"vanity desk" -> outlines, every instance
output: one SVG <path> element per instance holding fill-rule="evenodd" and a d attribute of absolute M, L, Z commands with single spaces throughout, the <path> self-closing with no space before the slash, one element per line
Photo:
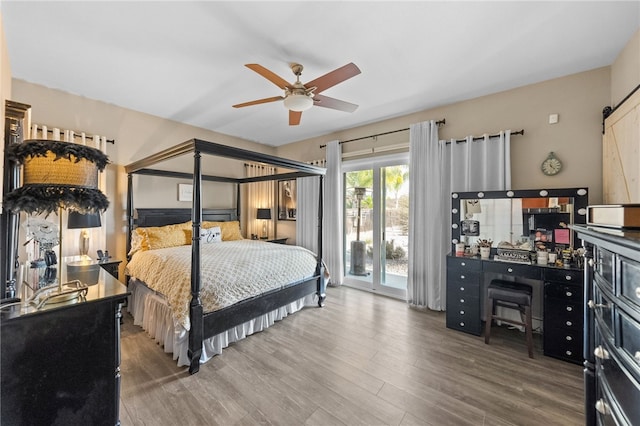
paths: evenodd
<path fill-rule="evenodd" d="M 451 222 L 452 234 L 452 252 L 447 256 L 446 327 L 476 335 L 481 335 L 485 316 L 483 310 L 487 287 L 493 278 L 530 284 L 533 289 L 533 306 L 534 328 L 543 331 L 543 354 L 578 364 L 582 364 L 583 324 L 583 269 L 575 262 L 560 266 L 536 263 L 532 260 L 508 261 L 498 260 L 496 245 L 502 241 L 514 242 L 528 240 L 535 247 L 553 252 L 572 247 L 581 247 L 576 235 L 567 226 L 586 222 L 586 209 L 588 202 L 588 190 L 580 188 L 563 189 L 471 192 L 453 193 Z M 456 255 L 455 244 L 464 242 L 467 247 L 472 246 L 480 239 L 491 240 L 495 243 L 489 258 L 482 258 L 478 255 Z"/>

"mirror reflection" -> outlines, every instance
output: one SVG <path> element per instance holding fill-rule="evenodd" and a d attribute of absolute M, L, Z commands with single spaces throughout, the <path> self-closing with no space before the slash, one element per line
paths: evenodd
<path fill-rule="evenodd" d="M 460 212 L 460 227 L 461 241 L 470 246 L 478 243 L 479 240 L 490 240 L 496 245 L 501 242 L 507 242 L 516 247 L 537 250 L 549 250 L 554 251 L 572 246 L 571 235 L 568 225 L 573 223 L 573 199 L 568 197 L 548 197 L 544 198 L 508 198 L 486 199 L 461 199 Z"/>

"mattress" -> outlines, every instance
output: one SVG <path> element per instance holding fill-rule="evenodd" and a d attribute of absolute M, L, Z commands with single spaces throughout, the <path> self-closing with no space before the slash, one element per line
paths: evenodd
<path fill-rule="evenodd" d="M 315 272 L 317 261 L 315 254 L 302 247 L 249 240 L 239 240 L 201 245 L 201 287 L 200 298 L 205 312 L 211 312 L 234 304 L 242 300 L 258 296 L 313 276 Z M 189 314 L 189 305 L 191 298 L 191 245 L 136 252 L 126 267 L 126 273 L 132 277 L 143 282 L 151 289 L 163 295 L 173 316 L 175 323 L 186 330 L 190 329 Z"/>

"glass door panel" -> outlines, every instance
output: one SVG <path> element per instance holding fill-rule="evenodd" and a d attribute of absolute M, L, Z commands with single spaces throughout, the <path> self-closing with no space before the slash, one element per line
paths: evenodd
<path fill-rule="evenodd" d="M 405 297 L 408 272 L 408 189 L 409 175 L 406 160 L 394 157 L 388 160 L 389 165 L 382 163 L 370 168 L 358 167 L 357 163 L 344 166 L 344 194 L 345 218 L 344 222 L 345 284 L 397 297 Z"/>

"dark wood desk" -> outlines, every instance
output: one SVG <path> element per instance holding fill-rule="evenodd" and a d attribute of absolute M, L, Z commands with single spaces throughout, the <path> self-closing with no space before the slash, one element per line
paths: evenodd
<path fill-rule="evenodd" d="M 1 382 L 0 413 L 2 424 L 21 425 L 83 424 L 112 425 L 119 424 L 120 355 L 120 308 L 128 293 L 126 287 L 103 269 L 98 268 L 97 284 L 89 286 L 85 299 L 56 304 L 48 304 L 39 310 L 19 304 L 0 309 L 0 337 L 2 344 L 0 367 Z M 36 269 L 26 270 L 25 279 L 18 291 L 21 297 L 28 296 L 41 284 L 43 275 Z M 66 275 L 63 271 L 62 281 L 66 282 Z"/>
<path fill-rule="evenodd" d="M 498 278 L 516 281 L 525 279 L 538 284 L 534 291 L 534 305 L 541 304 L 541 318 L 543 325 L 543 346 L 544 354 L 578 364 L 582 364 L 583 294 L 583 269 L 569 268 L 532 264 L 507 263 L 478 257 L 457 257 L 450 254 L 447 258 L 447 298 L 446 321 L 447 327 L 479 336 L 483 329 L 484 314 L 482 310 L 486 293 L 486 287 L 491 279 Z"/>

